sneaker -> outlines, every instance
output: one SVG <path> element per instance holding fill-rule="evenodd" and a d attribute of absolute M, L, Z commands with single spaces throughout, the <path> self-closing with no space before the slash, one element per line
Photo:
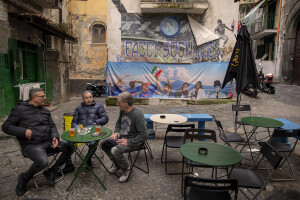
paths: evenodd
<path fill-rule="evenodd" d="M 55 181 L 56 171 L 55 173 L 52 169 L 48 169 L 48 170 L 43 172 L 43 173 L 47 180 L 48 184 L 52 187 L 56 186 L 55 185 Z"/>
<path fill-rule="evenodd" d="M 29 182 L 25 180 L 24 177 L 24 173 L 22 173 L 19 175 L 18 182 L 16 188 L 16 194 L 19 196 L 23 196 L 26 192 L 26 188 L 28 183 Z"/>
<path fill-rule="evenodd" d="M 128 180 L 130 173 L 131 170 L 125 170 L 127 171 L 123 172 L 122 176 L 119 178 L 119 182 L 122 183 L 126 182 Z"/>
<path fill-rule="evenodd" d="M 118 172 L 120 169 L 117 165 L 114 164 L 112 168 L 108 170 L 110 174 L 114 174 Z"/>
<path fill-rule="evenodd" d="M 63 167 L 62 171 L 64 175 L 75 171 L 75 167 L 72 163 L 72 165 L 68 165 L 66 164 L 64 168 Z M 62 176 L 61 170 L 60 172 L 59 170 L 56 174 L 56 176 Z"/>

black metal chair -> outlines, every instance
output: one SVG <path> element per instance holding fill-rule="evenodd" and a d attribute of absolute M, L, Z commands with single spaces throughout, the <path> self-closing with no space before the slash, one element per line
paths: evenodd
<path fill-rule="evenodd" d="M 267 178 L 268 179 L 263 180 L 257 173 L 252 170 L 248 169 L 233 168 L 231 173 L 230 176 L 231 179 L 236 179 L 238 182 L 238 187 L 241 188 L 247 188 L 249 192 L 253 197 L 252 199 L 257 199 L 258 196 L 261 192 L 265 188 L 267 184 L 271 179 L 272 176 L 279 166 L 282 159 L 282 157 L 280 153 L 273 147 L 268 143 L 264 142 L 260 142 L 261 148 L 260 152 L 263 157 L 263 159 L 265 159 L 271 164 L 273 169 L 272 170 Z M 249 198 L 244 191 L 240 189 L 241 192 L 248 200 Z M 249 189 L 257 189 L 259 190 L 255 193 L 254 193 Z"/>
<path fill-rule="evenodd" d="M 59 154 L 59 152 L 51 151 L 49 152 L 47 152 L 48 158 L 52 159 L 51 160 L 46 168 L 42 171 L 34 175 L 34 177 L 32 179 L 35 185 L 35 186 L 38 190 L 42 190 L 46 188 L 48 187 L 46 185 L 41 187 L 38 183 L 38 179 L 43 176 L 43 172 L 47 170 L 51 167 L 53 163 L 57 161 L 57 157 Z M 16 137 L 15 136 L 15 140 L 17 144 L 18 145 L 21 152 L 21 156 L 24 161 L 25 165 L 27 169 L 28 170 L 30 166 L 29 165 L 27 162 L 28 157 L 27 159 L 22 153 L 22 150 L 20 145 Z M 62 177 L 56 178 L 55 183 L 61 181 L 64 177 L 64 175 L 61 169 L 59 169 Z"/>
<path fill-rule="evenodd" d="M 281 129 L 274 129 L 274 131 L 271 138 L 270 143 L 277 151 L 283 154 L 284 158 L 281 163 L 279 167 L 282 168 L 282 167 L 286 162 L 287 164 L 291 174 L 291 178 L 273 178 L 272 176 L 272 180 L 279 181 L 284 181 L 295 180 L 296 178 L 295 173 L 292 167 L 290 162 L 289 157 L 293 151 L 294 151 L 300 136 L 300 129 L 291 130 Z M 286 137 L 291 138 L 295 138 L 296 140 L 291 148 L 290 146 L 289 146 L 279 141 L 274 140 L 273 141 L 274 137 L 281 138 Z"/>
<path fill-rule="evenodd" d="M 204 140 L 202 139 L 209 140 L 210 140 L 215 143 L 217 142 L 215 130 L 203 129 L 198 129 L 192 128 L 194 129 L 188 129 L 185 131 L 184 140 L 183 140 L 185 145 L 186 142 L 194 142 L 194 139 L 198 141 L 200 140 L 198 139 Z M 218 170 L 213 167 L 197 163 L 183 157 L 182 164 L 182 186 L 183 188 L 184 170 L 184 163 L 189 168 L 188 170 L 188 174 L 194 173 L 193 172 L 194 167 L 211 168 L 212 168 L 212 174 L 211 178 L 213 178 L 214 170 Z"/>
<path fill-rule="evenodd" d="M 246 114 L 249 116 L 251 116 L 251 109 L 250 105 L 232 105 L 233 116 L 234 122 L 235 132 L 239 129 L 241 125 L 245 125 L 244 124 L 240 119 L 243 117 L 239 114 L 242 112 L 248 113 Z"/>
<path fill-rule="evenodd" d="M 195 128 L 195 125 L 193 124 L 175 125 L 172 124 L 168 125 L 164 139 L 163 147 L 162 152 L 161 158 L 161 162 L 165 163 L 165 171 L 167 175 L 176 175 L 181 174 L 181 172 L 173 173 L 169 173 L 167 169 L 168 169 L 168 163 L 177 163 L 182 161 L 168 161 L 168 157 L 167 156 L 168 152 L 167 149 L 170 148 L 174 148 L 179 149 L 184 143 L 184 134 L 186 130 L 187 129 L 191 128 Z M 175 133 L 181 133 L 181 135 L 174 135 L 174 132 Z M 173 135 L 169 135 L 172 133 Z M 165 155 L 165 159 L 164 157 Z"/>
<path fill-rule="evenodd" d="M 222 125 L 220 121 L 215 118 L 215 116 L 213 116 L 215 122 L 219 131 L 219 136 L 222 141 L 229 146 L 232 147 L 230 143 L 233 142 L 235 143 L 244 142 L 244 140 L 237 132 L 231 133 L 225 132 Z M 238 143 L 234 148 L 236 149 L 239 145 Z"/>
<path fill-rule="evenodd" d="M 128 152 L 128 158 L 131 164 L 130 173 L 128 179 L 128 181 L 134 167 L 138 169 L 147 174 L 149 173 L 149 166 L 147 156 L 147 151 L 148 149 L 147 144 L 148 146 L 147 140 L 141 144 L 138 148 Z M 140 151 L 144 151 L 144 156 L 146 164 L 146 169 L 141 168 L 141 167 L 136 165 L 136 162 L 138 157 L 140 153 Z M 137 152 L 137 154 L 133 157 L 132 155 L 133 152 Z M 150 152 L 149 154 L 151 155 Z M 133 158 L 132 160 L 132 156 Z"/>
<path fill-rule="evenodd" d="M 205 179 L 197 177 L 187 176 L 185 177 L 184 190 L 184 199 L 187 200 L 200 200 L 198 199 L 205 200 L 231 200 L 232 198 L 230 193 L 233 191 L 234 195 L 233 199 L 235 200 L 237 199 L 238 189 L 238 184 L 237 180 L 231 179 Z M 186 191 L 189 189 L 189 192 Z"/>

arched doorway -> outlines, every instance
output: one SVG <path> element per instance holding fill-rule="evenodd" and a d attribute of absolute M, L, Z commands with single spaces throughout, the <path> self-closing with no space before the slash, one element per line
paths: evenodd
<path fill-rule="evenodd" d="M 295 47 L 294 60 L 292 76 L 292 83 L 298 85 L 300 85 L 300 22 L 297 29 L 296 42 Z"/>

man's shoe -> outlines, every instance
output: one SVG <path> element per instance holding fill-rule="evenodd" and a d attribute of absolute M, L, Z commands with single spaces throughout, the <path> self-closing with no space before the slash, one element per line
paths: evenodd
<path fill-rule="evenodd" d="M 56 186 L 55 185 L 55 181 L 56 171 L 55 173 L 52 169 L 48 169 L 48 170 L 43 172 L 43 173 L 47 180 L 48 184 L 52 187 Z"/>
<path fill-rule="evenodd" d="M 66 164 L 64 168 L 63 167 L 62 171 L 64 175 L 68 173 L 74 172 L 75 171 L 75 167 L 72 163 L 72 165 L 68 165 Z M 62 174 L 59 170 L 56 174 L 56 176 L 62 176 Z"/>
<path fill-rule="evenodd" d="M 119 178 L 119 182 L 122 183 L 126 182 L 128 180 L 130 173 L 131 170 L 125 170 L 127 171 L 123 172 L 122 176 Z"/>
<path fill-rule="evenodd" d="M 117 165 L 114 164 L 113 167 L 108 170 L 110 174 L 114 174 L 118 172 L 120 169 Z"/>
<path fill-rule="evenodd" d="M 23 196 L 26 192 L 26 188 L 28 183 L 29 182 L 25 180 L 24 177 L 24 173 L 22 173 L 19 175 L 18 182 L 16 188 L 16 194 L 19 196 Z"/>

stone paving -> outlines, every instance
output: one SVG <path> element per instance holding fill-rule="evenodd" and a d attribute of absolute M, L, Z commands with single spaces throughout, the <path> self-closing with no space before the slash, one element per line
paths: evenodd
<path fill-rule="evenodd" d="M 103 180 L 107 190 L 105 191 L 92 175 L 85 168 L 74 183 L 69 192 L 65 191 L 73 178 L 73 174 L 67 174 L 63 180 L 57 183 L 55 187 L 42 190 L 36 190 L 31 180 L 28 186 L 28 190 L 22 198 L 15 195 L 15 189 L 18 175 L 25 170 L 24 162 L 21 158 L 21 153 L 14 139 L 0 131 L 0 165 L 1 169 L 0 174 L 0 199 L 98 199 L 109 200 L 128 199 L 132 200 L 149 199 L 165 199 L 172 200 L 183 199 L 180 192 L 181 179 L 181 175 L 165 175 L 164 166 L 160 161 L 161 152 L 166 125 L 157 125 L 156 130 L 156 139 L 148 140 L 153 151 L 154 159 L 149 159 L 150 174 L 146 174 L 136 169 L 135 168 L 128 182 L 121 184 L 116 176 L 105 173 L 103 167 L 94 160 L 95 165 L 94 172 Z M 276 85 L 276 95 L 260 93 L 256 99 L 251 98 L 247 96 L 242 96 L 242 104 L 251 104 L 252 115 L 274 118 L 285 118 L 294 122 L 300 124 L 300 86 L 282 85 Z M 222 122 L 226 129 L 230 130 L 233 126 L 233 114 L 231 110 L 231 104 L 199 105 L 173 105 L 154 106 L 152 105 L 137 105 L 145 113 L 153 114 L 158 113 L 207 113 L 215 116 Z M 295 152 L 292 155 L 292 164 L 295 170 L 297 177 L 296 181 L 280 182 L 270 182 L 265 190 L 259 198 L 264 200 L 266 196 L 279 189 L 299 189 L 300 163 L 300 148 L 298 144 Z M 73 112 L 75 108 L 81 101 L 81 97 L 72 97 L 69 102 L 49 107 L 53 118 L 58 128 L 59 132 L 63 132 L 63 114 Z M 107 127 L 113 129 L 119 113 L 118 107 L 105 107 L 110 119 Z M 199 176 L 206 177 L 210 177 L 210 170 L 197 169 Z M 208 122 L 205 127 L 216 130 L 216 125 L 212 122 Z M 173 159 L 181 159 L 180 154 L 177 152 L 170 154 Z M 243 159 L 240 167 L 250 167 L 250 163 Z M 111 164 L 105 155 L 102 159 L 106 166 L 110 167 Z M 144 158 L 140 155 L 138 162 L 141 166 L 145 166 Z M 175 164 L 171 167 L 175 170 L 181 170 L 181 164 Z M 105 103 L 105 98 L 97 98 L 95 101 Z M 264 170 L 257 171 L 265 178 L 266 174 Z M 45 184 L 45 180 L 43 176 L 39 180 L 41 184 Z M 239 192 L 239 199 L 245 199 Z M 1 126 L 5 119 L 1 119 L 0 124 Z M 75 164 L 80 164 L 78 159 Z M 102 153 L 97 149 L 98 154 Z"/>

